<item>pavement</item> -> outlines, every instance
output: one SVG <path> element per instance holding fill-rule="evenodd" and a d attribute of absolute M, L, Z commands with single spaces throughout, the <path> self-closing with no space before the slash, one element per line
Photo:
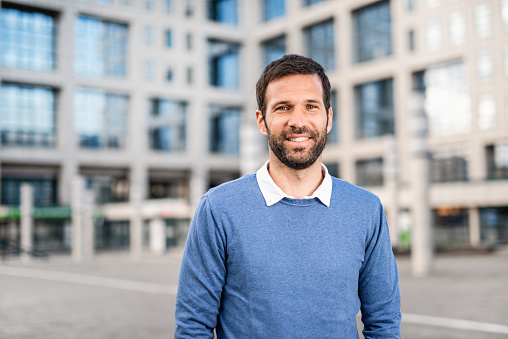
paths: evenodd
<path fill-rule="evenodd" d="M 163 256 L 145 254 L 139 262 L 132 262 L 128 253 L 99 253 L 91 262 L 75 264 L 68 255 L 53 255 L 47 261 L 37 260 L 26 264 L 15 258 L 0 263 L 0 339 L 49 338 L 77 339 L 82 338 L 172 338 L 174 331 L 174 306 L 182 248 L 175 248 Z M 403 321 L 401 326 L 403 338 L 444 338 L 448 339 L 491 338 L 495 339 L 508 338 L 508 252 L 444 254 L 435 257 L 432 274 L 424 278 L 414 278 L 411 274 L 410 258 L 406 256 L 397 256 L 401 288 Z"/>

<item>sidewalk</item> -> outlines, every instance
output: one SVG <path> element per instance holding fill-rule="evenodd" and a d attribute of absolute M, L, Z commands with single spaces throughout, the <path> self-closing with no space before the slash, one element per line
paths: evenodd
<path fill-rule="evenodd" d="M 174 330 L 174 311 L 175 295 L 182 249 L 175 249 L 164 256 L 145 255 L 139 263 L 132 263 L 127 253 L 100 253 L 92 262 L 78 265 L 73 264 L 70 257 L 63 255 L 50 257 L 49 261 L 35 261 L 29 264 L 23 264 L 17 259 L 0 263 L 0 339 L 20 338 L 171 338 Z M 504 253 L 490 254 L 440 255 L 436 258 L 433 274 L 426 278 L 414 279 L 410 272 L 410 259 L 406 256 L 397 257 L 399 270 L 403 317 L 402 330 L 403 338 L 495 338 L 508 338 L 508 254 Z"/>

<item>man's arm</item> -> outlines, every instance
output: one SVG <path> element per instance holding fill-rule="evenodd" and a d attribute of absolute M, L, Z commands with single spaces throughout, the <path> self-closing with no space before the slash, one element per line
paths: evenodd
<path fill-rule="evenodd" d="M 181 265 L 176 303 L 175 317 L 176 321 L 175 338 L 214 338 L 213 331 L 217 324 L 217 317 L 219 312 L 221 296 L 226 274 L 225 261 L 225 235 L 221 227 L 217 224 L 207 198 L 203 197 L 198 206 L 191 224 Z"/>
<path fill-rule="evenodd" d="M 400 295 L 398 281 L 398 272 L 391 246 L 388 227 L 382 206 L 379 203 L 379 221 L 367 245 L 365 253 L 365 260 L 360 271 L 359 286 L 359 294 L 361 302 L 362 321 L 364 325 L 363 334 L 365 338 L 400 338 L 400 322 L 401 318 L 400 307 Z"/>

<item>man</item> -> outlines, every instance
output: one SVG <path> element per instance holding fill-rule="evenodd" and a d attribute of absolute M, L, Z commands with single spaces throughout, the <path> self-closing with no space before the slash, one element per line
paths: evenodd
<path fill-rule="evenodd" d="M 382 206 L 378 198 L 369 192 L 329 175 L 321 160 L 327 133 L 331 130 L 333 113 L 330 107 L 330 83 L 322 67 L 311 59 L 296 55 L 287 55 L 267 66 L 257 84 L 256 91 L 259 108 L 255 115 L 260 132 L 269 138 L 269 160 L 258 172 L 214 188 L 203 196 L 192 221 L 182 262 L 176 305 L 176 325 L 175 338 L 213 338 L 215 329 L 218 338 L 358 338 L 356 315 L 361 309 L 364 326 L 363 334 L 367 338 L 400 338 L 400 300 L 397 269 L 391 248 L 388 228 Z"/>

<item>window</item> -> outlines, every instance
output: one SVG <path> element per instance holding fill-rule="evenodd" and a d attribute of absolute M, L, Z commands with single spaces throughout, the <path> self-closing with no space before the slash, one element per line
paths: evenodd
<path fill-rule="evenodd" d="M 92 190 L 94 194 L 96 204 L 101 204 L 113 202 L 124 202 L 129 200 L 129 182 L 127 178 L 127 174 L 125 170 L 115 169 L 103 169 L 99 170 L 93 169 L 84 169 L 81 174 L 85 177 L 86 188 Z"/>
<path fill-rule="evenodd" d="M 440 50 L 442 47 L 443 40 L 441 23 L 438 18 L 433 18 L 426 21 L 425 34 L 425 41 L 428 52 L 434 52 Z"/>
<path fill-rule="evenodd" d="M 480 231 L 481 241 L 486 243 L 497 244 L 504 244 L 508 243 L 508 206 L 504 206 L 500 207 L 493 207 L 481 208 L 479 209 L 480 225 Z"/>
<path fill-rule="evenodd" d="M 190 51 L 193 49 L 193 37 L 192 33 L 187 33 L 186 36 L 186 48 L 189 52 Z"/>
<path fill-rule="evenodd" d="M 485 148 L 486 153 L 487 169 L 487 179 L 508 179 L 508 141 L 503 142 L 498 142 Z"/>
<path fill-rule="evenodd" d="M 408 50 L 410 51 L 414 51 L 415 49 L 415 33 L 413 29 L 410 29 L 408 33 Z"/>
<path fill-rule="evenodd" d="M 97 2 L 99 5 L 106 6 L 111 4 L 111 0 L 97 0 Z"/>
<path fill-rule="evenodd" d="M 338 143 L 340 140 L 340 135 L 339 116 L 338 103 L 337 92 L 335 91 L 331 91 L 330 105 L 333 111 L 332 124 L 332 128 L 328 134 L 327 137 L 327 142 L 330 143 Z"/>
<path fill-rule="evenodd" d="M 0 92 L 0 125 L 1 145 L 6 146 L 41 147 L 54 147 L 56 143 L 56 105 L 55 92 L 52 88 L 33 86 L 28 86 L 12 84 L 2 84 Z"/>
<path fill-rule="evenodd" d="M 237 12 L 237 0 L 208 0 L 207 3 L 207 16 L 209 20 L 225 24 L 233 25 L 237 25 L 238 21 Z"/>
<path fill-rule="evenodd" d="M 407 11 L 409 12 L 413 11 L 415 7 L 414 0 L 405 0 L 405 6 Z"/>
<path fill-rule="evenodd" d="M 153 178 L 151 176 L 149 183 L 149 190 L 148 197 L 151 199 L 178 198 L 189 198 L 189 179 L 184 174 L 176 173 L 170 173 L 168 178 L 168 171 L 163 171 L 166 173 L 161 173 L 161 175 Z"/>
<path fill-rule="evenodd" d="M 282 58 L 286 53 L 286 36 L 285 35 L 263 42 L 262 45 L 264 64 L 265 66 L 276 60 Z"/>
<path fill-rule="evenodd" d="M 94 245 L 96 250 L 121 249 L 128 249 L 130 245 L 130 225 L 129 221 L 111 221 L 105 220 L 103 224 L 95 225 L 94 234 Z"/>
<path fill-rule="evenodd" d="M 55 65 L 55 19 L 50 15 L 43 13 L 36 12 L 6 7 L 4 3 L 1 9 L 0 22 L 1 27 L 0 34 L 0 64 L 5 67 L 27 69 L 39 71 L 45 71 L 54 69 Z"/>
<path fill-rule="evenodd" d="M 490 37 L 492 33 L 492 22 L 491 11 L 490 6 L 486 3 L 485 3 L 474 6 L 474 19 L 476 33 L 476 37 L 480 39 L 484 39 Z"/>
<path fill-rule="evenodd" d="M 209 75 L 209 84 L 212 86 L 230 89 L 235 89 L 239 87 L 239 44 L 216 40 L 208 39 Z"/>
<path fill-rule="evenodd" d="M 340 178 L 340 165 L 337 163 L 326 163 L 325 165 L 327 168 L 330 175 L 337 178 Z"/>
<path fill-rule="evenodd" d="M 260 0 L 262 1 L 263 13 L 262 12 L 263 21 L 269 21 L 274 19 L 285 15 L 285 0 Z"/>
<path fill-rule="evenodd" d="M 166 13 L 171 13 L 172 9 L 172 0 L 163 0 L 163 6 Z"/>
<path fill-rule="evenodd" d="M 127 125 L 128 97 L 124 95 L 113 93 L 107 93 L 99 90 L 91 89 L 79 89 L 76 94 L 74 107 L 75 117 L 75 130 L 78 137 L 80 146 L 84 148 L 112 148 L 110 149 L 124 148 L 127 135 Z"/>
<path fill-rule="evenodd" d="M 185 3 L 185 16 L 188 17 L 192 17 L 194 12 L 194 5 L 193 0 L 186 0 Z"/>
<path fill-rule="evenodd" d="M 392 79 L 382 80 L 368 83 L 355 87 L 355 93 L 357 112 L 357 138 L 366 138 L 379 137 L 388 134 L 394 134 L 393 92 L 393 83 Z"/>
<path fill-rule="evenodd" d="M 240 137 L 239 133 L 240 125 L 240 109 L 232 107 L 212 106 L 210 108 L 210 150 L 212 153 L 235 154 L 239 154 L 239 145 Z"/>
<path fill-rule="evenodd" d="M 172 47 L 173 42 L 172 39 L 172 31 L 170 30 L 166 30 L 165 33 L 165 46 L 169 48 Z"/>
<path fill-rule="evenodd" d="M 148 11 L 153 11 L 155 8 L 155 1 L 153 0 L 145 0 L 145 10 Z"/>
<path fill-rule="evenodd" d="M 356 180 L 358 186 L 382 186 L 384 182 L 383 173 L 383 158 L 371 158 L 373 159 L 368 159 L 356 161 Z"/>
<path fill-rule="evenodd" d="M 492 80 L 494 69 L 491 51 L 487 50 L 482 50 L 477 53 L 476 60 L 477 75 L 479 80 L 482 82 L 487 82 Z"/>
<path fill-rule="evenodd" d="M 121 77 L 125 77 L 126 73 L 127 37 L 128 30 L 126 25 L 118 23 L 106 21 L 92 17 L 80 15 L 77 19 L 75 25 L 75 60 L 74 67 L 77 75 L 100 77 L 108 76 Z"/>
<path fill-rule="evenodd" d="M 508 78 L 508 45 L 507 43 L 504 47 L 504 73 L 506 78 Z"/>
<path fill-rule="evenodd" d="M 390 1 L 381 1 L 354 11 L 353 13 L 355 49 L 355 62 L 361 62 L 381 58 L 392 54 L 391 26 L 390 5 Z"/>
<path fill-rule="evenodd" d="M 445 136 L 469 132 L 471 128 L 472 117 L 466 71 L 463 62 L 455 62 L 440 64 L 430 67 L 425 71 L 414 74 L 414 89 L 422 93 L 425 97 L 424 108 L 428 119 L 429 133 L 434 136 Z"/>
<path fill-rule="evenodd" d="M 189 83 L 189 85 L 193 83 L 193 71 L 192 67 L 187 67 L 186 72 L 186 79 L 188 85 Z"/>
<path fill-rule="evenodd" d="M 464 247 L 469 245 L 469 214 L 467 209 L 455 207 L 441 207 L 432 211 L 432 225 L 434 225 L 434 240 L 436 248 Z"/>
<path fill-rule="evenodd" d="M 303 0 L 303 6 L 311 6 L 318 3 L 325 1 L 327 0 Z"/>
<path fill-rule="evenodd" d="M 468 166 L 466 153 L 459 150 L 451 150 L 447 151 L 439 151 L 432 153 L 431 166 L 431 182 L 443 182 L 466 181 L 468 177 Z"/>
<path fill-rule="evenodd" d="M 452 45 L 456 46 L 463 45 L 466 40 L 466 19 L 464 13 L 461 11 L 454 11 L 449 14 L 449 27 L 450 41 Z"/>
<path fill-rule="evenodd" d="M 184 151 L 186 147 L 186 115 L 187 105 L 185 102 L 168 99 L 158 98 L 150 99 L 149 106 L 149 120 L 148 124 L 149 128 L 149 147 L 154 150 L 175 151 Z"/>
<path fill-rule="evenodd" d="M 166 72 L 166 82 L 168 82 L 169 83 L 173 81 L 173 72 L 171 68 L 168 68 Z"/>
<path fill-rule="evenodd" d="M 155 34 L 153 26 L 146 26 L 144 29 L 144 37 L 145 45 L 152 45 L 154 40 L 154 34 Z"/>
<path fill-rule="evenodd" d="M 331 19 L 326 21 L 313 25 L 304 29 L 305 47 L 307 56 L 319 63 L 327 70 L 335 70 L 335 56 L 334 27 L 333 20 Z"/>
<path fill-rule="evenodd" d="M 479 97 L 478 108 L 478 122 L 480 129 L 484 130 L 491 129 L 495 128 L 496 124 L 496 106 L 494 96 L 490 94 L 484 94 Z"/>
<path fill-rule="evenodd" d="M 145 61 L 145 80 L 148 82 L 153 82 L 155 79 L 155 61 L 153 60 L 149 60 Z"/>
<path fill-rule="evenodd" d="M 28 177 L 12 176 L 3 176 L 1 182 L 1 199 L 2 205 L 19 206 L 21 201 L 20 192 L 21 185 L 24 183 L 28 183 L 33 186 L 34 202 L 34 206 L 51 206 L 58 205 L 58 201 L 57 197 L 58 193 L 57 186 L 57 182 L 55 178 L 35 177 Z"/>

